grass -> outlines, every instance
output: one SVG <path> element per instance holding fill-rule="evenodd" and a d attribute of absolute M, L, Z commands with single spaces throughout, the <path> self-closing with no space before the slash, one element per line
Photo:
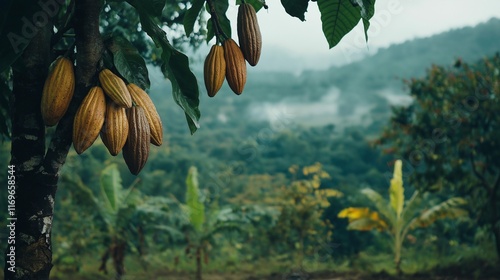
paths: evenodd
<path fill-rule="evenodd" d="M 359 253 L 356 257 L 348 259 L 327 260 L 310 257 L 306 257 L 302 266 L 294 264 L 289 255 L 281 255 L 253 260 L 239 254 L 237 249 L 231 248 L 225 248 L 217 254 L 224 257 L 212 257 L 208 265 L 204 265 L 203 270 L 204 279 L 209 280 L 225 279 L 229 280 L 270 279 L 281 279 L 289 273 L 303 271 L 316 274 L 314 279 L 326 279 L 320 275 L 340 275 L 341 279 L 378 279 L 389 279 L 395 272 L 392 254 L 383 252 L 369 251 Z M 416 246 L 404 250 L 402 269 L 407 277 L 422 277 L 428 279 L 444 276 L 453 276 L 459 279 L 487 279 L 496 275 L 500 275 L 500 270 L 496 256 L 490 249 L 487 254 L 484 248 L 457 245 L 440 256 L 434 247 L 423 248 Z M 194 259 L 186 257 L 183 250 L 168 250 L 161 253 L 151 254 L 142 259 L 135 255 L 127 255 L 126 260 L 127 275 L 123 280 L 156 279 L 187 280 L 193 278 L 196 267 Z M 53 280 L 65 279 L 80 280 L 105 280 L 112 279 L 113 272 L 112 261 L 108 261 L 108 276 L 97 271 L 100 264 L 100 255 L 83 255 L 80 260 L 82 264 L 80 271 L 70 270 L 70 266 L 56 265 L 51 274 Z"/>

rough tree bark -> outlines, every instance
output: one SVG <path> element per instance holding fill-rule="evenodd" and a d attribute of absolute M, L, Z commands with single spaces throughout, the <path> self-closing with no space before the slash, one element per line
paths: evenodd
<path fill-rule="evenodd" d="M 75 27 L 77 52 L 76 85 L 74 97 L 66 114 L 59 123 L 46 152 L 45 149 L 45 130 L 40 111 L 41 96 L 50 61 L 54 59 L 51 52 L 52 25 L 48 24 L 41 28 L 24 52 L 14 69 L 12 124 L 12 133 L 11 164 L 15 166 L 16 190 L 15 265 L 15 271 L 9 270 L 10 265 L 6 263 L 4 271 L 5 279 L 48 279 L 52 266 L 51 232 L 54 213 L 54 205 L 60 169 L 64 164 L 72 142 L 71 137 L 74 116 L 79 105 L 93 83 L 98 63 L 102 55 L 103 43 L 99 31 L 99 15 L 101 8 L 101 0 L 75 1 Z M 7 246 L 6 254 L 10 253 L 10 245 Z M 6 262 L 11 258 L 6 257 Z"/>

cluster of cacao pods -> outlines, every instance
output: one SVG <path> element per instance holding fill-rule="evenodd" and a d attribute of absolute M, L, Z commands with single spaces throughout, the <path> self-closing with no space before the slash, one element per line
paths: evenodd
<path fill-rule="evenodd" d="M 262 45 L 262 40 L 255 9 L 251 4 L 243 2 L 238 8 L 237 27 L 238 38 L 240 46 L 232 39 L 228 38 L 222 42 L 222 46 L 216 44 L 212 46 L 205 60 L 204 67 L 204 81 L 208 96 L 214 97 L 221 88 L 225 78 L 232 91 L 238 95 L 242 94 L 246 81 L 247 72 L 246 65 L 246 60 L 251 66 L 255 66 L 258 62 L 260 57 Z"/>
<path fill-rule="evenodd" d="M 149 155 L 149 144 L 160 146 L 163 141 L 163 126 L 159 115 L 149 95 L 140 87 L 132 83 L 127 84 L 118 76 L 108 69 L 104 69 L 98 73 L 100 86 L 95 86 L 90 89 L 77 110 L 73 123 L 73 144 L 77 153 L 81 154 L 93 144 L 99 135 L 111 155 L 115 156 L 123 150 L 123 157 L 131 173 L 137 175 L 145 165 Z M 54 62 L 44 86 L 41 105 L 42 118 L 47 126 L 53 126 L 60 120 L 67 110 L 74 92 L 75 80 L 72 60 L 64 57 L 60 57 Z"/>

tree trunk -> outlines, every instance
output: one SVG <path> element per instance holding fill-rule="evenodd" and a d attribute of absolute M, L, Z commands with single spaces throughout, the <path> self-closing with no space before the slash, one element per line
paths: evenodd
<path fill-rule="evenodd" d="M 401 264 L 401 260 L 402 240 L 403 237 L 402 237 L 399 232 L 399 230 L 398 228 L 395 237 L 395 242 L 394 247 L 395 245 L 394 251 L 395 255 L 394 258 L 396 273 L 399 277 L 400 276 L 402 275 Z"/>
<path fill-rule="evenodd" d="M 77 84 L 74 97 L 66 114 L 59 123 L 48 148 L 45 152 L 45 129 L 40 111 L 41 95 L 51 57 L 52 24 L 48 23 L 41 28 L 13 67 L 13 108 L 11 113 L 12 129 L 11 165 L 14 165 L 16 190 L 15 199 L 15 212 L 12 211 L 9 230 L 14 233 L 14 243 L 7 244 L 4 271 L 5 279 L 48 279 L 52 266 L 51 234 L 55 197 L 60 169 L 63 165 L 72 142 L 71 135 L 73 119 L 79 104 L 92 84 L 103 47 L 102 40 L 99 31 L 99 15 L 101 8 L 101 0 L 76 1 L 75 15 L 76 19 L 75 30 L 78 50 L 76 78 Z"/>
<path fill-rule="evenodd" d="M 201 253 L 201 249 L 199 246 L 196 251 L 196 280 L 202 280 L 202 268 Z"/>
<path fill-rule="evenodd" d="M 56 186 L 50 176 L 45 176 L 40 173 L 40 169 L 45 151 L 45 131 L 40 110 L 41 95 L 50 60 L 50 53 L 51 25 L 48 24 L 40 29 L 13 68 L 13 106 L 11 114 L 12 125 L 11 164 L 14 168 L 16 190 L 15 199 L 15 220 L 12 220 L 10 230 L 15 232 L 13 243 L 8 244 L 6 252 L 5 279 L 48 279 L 52 265 L 51 246 L 51 227 Z"/>
<path fill-rule="evenodd" d="M 125 255 L 126 243 L 125 241 L 116 241 L 112 246 L 112 250 L 111 248 L 112 254 L 113 263 L 115 270 L 116 274 L 115 279 L 117 280 L 121 280 L 122 278 L 125 274 L 124 259 Z"/>

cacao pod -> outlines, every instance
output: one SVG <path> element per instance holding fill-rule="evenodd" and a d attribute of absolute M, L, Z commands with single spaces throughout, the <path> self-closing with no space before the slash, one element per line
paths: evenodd
<path fill-rule="evenodd" d="M 132 99 L 136 104 L 144 109 L 150 127 L 151 137 L 151 144 L 158 146 L 162 145 L 163 139 L 163 127 L 161 119 L 158 113 L 154 104 L 147 93 L 138 86 L 130 82 L 127 87 L 132 97 Z"/>
<path fill-rule="evenodd" d="M 134 106 L 131 108 L 127 109 L 127 117 L 129 124 L 129 131 L 127 140 L 125 145 L 123 148 L 123 157 L 131 173 L 137 175 L 143 168 L 149 156 L 150 133 L 150 129 L 145 111 L 142 107 Z"/>
<path fill-rule="evenodd" d="M 105 93 L 117 104 L 122 107 L 128 108 L 132 107 L 132 100 L 130 94 L 127 89 L 125 82 L 121 78 L 114 74 L 111 70 L 107 69 L 103 69 L 99 74 L 99 80 Z"/>
<path fill-rule="evenodd" d="M 116 156 L 122 149 L 127 139 L 129 127 L 127 118 L 125 108 L 119 106 L 112 101 L 108 101 L 106 105 L 105 121 L 101 131 L 101 138 L 104 144 L 107 148 L 111 155 Z"/>
<path fill-rule="evenodd" d="M 75 83 L 75 79 L 73 63 L 70 59 L 61 56 L 57 58 L 52 67 L 45 82 L 42 95 L 41 104 L 41 114 L 45 125 L 50 126 L 57 124 L 62 117 L 63 117 L 67 110 L 74 93 Z"/>
<path fill-rule="evenodd" d="M 204 80 L 206 89 L 209 97 L 214 97 L 221 87 L 224 81 L 226 72 L 226 63 L 224 57 L 224 50 L 222 46 L 218 45 L 213 45 L 210 51 L 205 60 L 204 67 Z"/>
<path fill-rule="evenodd" d="M 256 12 L 254 8 L 251 4 L 247 3 L 243 3 L 238 7 L 237 26 L 237 30 L 240 47 L 245 58 L 251 66 L 255 66 L 258 62 L 260 57 L 262 45 L 262 39 L 260 30 L 257 19 Z"/>
<path fill-rule="evenodd" d="M 106 107 L 105 95 L 101 87 L 96 86 L 91 88 L 78 109 L 74 119 L 73 134 L 73 142 L 75 150 L 79 154 L 83 153 L 88 148 L 92 145 L 98 136 L 104 122 Z"/>
<path fill-rule="evenodd" d="M 230 38 L 223 42 L 224 56 L 226 64 L 226 79 L 229 85 L 233 92 L 239 95 L 242 93 L 244 86 L 246 82 L 246 74 L 247 72 L 245 59 L 239 47 L 234 40 Z"/>

